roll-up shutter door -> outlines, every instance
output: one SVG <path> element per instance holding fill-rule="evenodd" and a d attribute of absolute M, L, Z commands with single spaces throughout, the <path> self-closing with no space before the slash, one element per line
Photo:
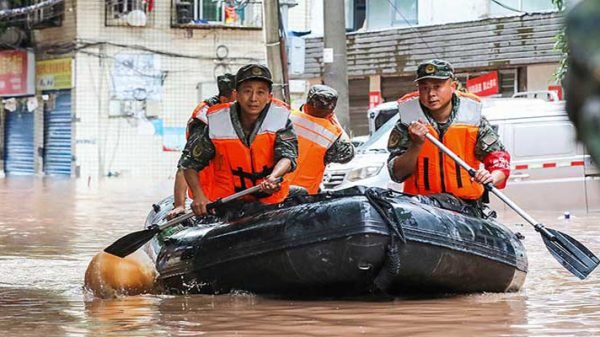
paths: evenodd
<path fill-rule="evenodd" d="M 383 77 L 381 85 L 382 89 L 382 97 L 384 102 L 388 102 L 397 100 L 401 97 L 408 93 L 417 90 L 413 75 L 404 77 Z"/>
<path fill-rule="evenodd" d="M 368 123 L 367 114 L 369 106 L 369 78 L 364 79 L 357 79 L 349 80 L 349 93 L 350 115 L 350 121 L 352 133 L 351 136 L 368 135 Z"/>
<path fill-rule="evenodd" d="M 5 171 L 7 175 L 31 175 L 35 173 L 34 164 L 34 113 L 28 111 L 26 104 L 18 104 L 15 111 L 6 111 L 5 147 L 6 151 L 5 166 Z"/>
<path fill-rule="evenodd" d="M 53 109 L 45 111 L 44 120 L 44 171 L 46 175 L 56 175 L 71 176 L 72 154 L 72 125 L 71 94 L 70 90 L 62 92 L 58 92 L 55 97 L 55 103 Z"/>

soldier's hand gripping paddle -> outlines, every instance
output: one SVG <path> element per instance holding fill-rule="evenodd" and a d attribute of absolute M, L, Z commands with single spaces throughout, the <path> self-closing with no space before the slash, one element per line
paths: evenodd
<path fill-rule="evenodd" d="M 103 250 L 105 252 L 122 258 L 134 252 L 159 233 L 184 221 L 194 216 L 194 212 L 190 211 L 161 225 L 155 224 L 152 225 L 146 229 L 128 234 L 122 237 Z M 207 209 L 213 209 L 222 205 L 228 202 L 239 198 L 260 191 L 260 185 L 257 185 L 229 196 L 220 199 L 207 205 Z M 282 178 L 279 178 L 278 182 L 282 182 Z"/>
<path fill-rule="evenodd" d="M 542 224 L 535 220 L 495 187 L 490 182 L 484 185 L 487 190 L 492 192 L 528 222 L 534 226 L 535 230 L 541 234 L 543 241 L 553 257 L 560 262 L 562 266 L 580 279 L 585 279 L 598 265 L 600 261 L 593 253 L 582 244 L 568 235 L 559 231 L 553 229 L 547 228 Z M 426 137 L 435 145 L 454 160 L 462 167 L 473 177 L 476 171 L 432 135 L 427 132 Z"/>

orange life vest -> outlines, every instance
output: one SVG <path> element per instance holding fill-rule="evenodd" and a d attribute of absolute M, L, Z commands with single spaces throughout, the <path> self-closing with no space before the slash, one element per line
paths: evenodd
<path fill-rule="evenodd" d="M 208 123 L 207 118 L 207 112 L 210 106 L 206 101 L 203 101 L 197 105 L 193 111 L 189 120 L 188 121 L 188 125 L 195 119 L 197 119 L 203 123 L 203 124 L 207 124 Z M 189 135 L 190 130 L 186 126 L 186 139 L 189 139 L 190 133 Z"/>
<path fill-rule="evenodd" d="M 211 162 L 213 176 L 210 188 L 204 191 L 210 200 L 216 200 L 259 184 L 271 173 L 275 164 L 275 150 L 276 132 L 286 127 L 290 112 L 284 102 L 273 99 L 262 123 L 250 147 L 246 146 L 238 137 L 231 118 L 231 103 L 221 104 L 209 108 L 208 113 L 209 136 L 215 147 L 215 157 Z M 289 181 L 284 180 L 281 185 L 281 189 L 271 195 L 259 193 L 247 199 L 256 199 L 269 204 L 278 203 L 284 200 L 289 192 Z"/>
<path fill-rule="evenodd" d="M 418 156 L 416 171 L 404 181 L 404 192 L 411 194 L 418 194 L 422 195 L 445 192 L 450 193 L 460 198 L 473 200 L 481 197 L 484 191 L 483 185 L 472 181 L 467 171 L 461 168 L 453 159 L 446 155 L 432 143 L 426 140 Z M 428 128 L 430 133 L 460 157 L 472 167 L 478 169 L 482 163 L 475 158 L 475 149 L 481 117 L 481 103 L 467 96 L 459 95 L 460 104 L 454 120 L 441 139 L 434 128 L 429 123 Z M 419 119 L 427 121 L 426 114 L 422 111 L 418 96 L 403 101 L 398 104 L 401 122 L 408 124 Z"/>
<path fill-rule="evenodd" d="M 193 111 L 189 121 L 188 120 L 188 125 L 193 119 L 197 119 L 206 125 L 208 123 L 207 116 L 207 112 L 210 106 L 208 102 L 204 101 L 200 102 Z M 203 191 L 210 189 L 210 185 L 212 177 L 212 168 L 210 164 L 198 172 L 198 176 L 200 183 L 200 185 Z M 190 128 L 186 127 L 186 140 L 190 139 L 189 138 L 189 129 Z M 193 199 L 193 195 L 191 189 L 188 188 L 188 196 Z"/>
<path fill-rule="evenodd" d="M 289 174 L 286 179 L 289 179 L 291 185 L 295 185 L 303 187 L 311 194 L 317 193 L 322 179 L 325 168 L 325 155 L 327 151 L 335 142 L 344 131 L 334 115 L 330 118 L 320 118 L 312 116 L 300 111 L 293 111 L 290 117 L 298 138 L 298 145 L 299 149 L 296 170 Z"/>

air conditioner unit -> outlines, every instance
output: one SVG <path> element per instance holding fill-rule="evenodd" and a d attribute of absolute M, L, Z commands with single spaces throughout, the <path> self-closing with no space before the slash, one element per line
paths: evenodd
<path fill-rule="evenodd" d="M 136 27 L 142 27 L 146 25 L 147 21 L 147 16 L 145 12 L 141 10 L 137 9 L 130 11 L 126 16 L 126 21 L 128 25 Z"/>

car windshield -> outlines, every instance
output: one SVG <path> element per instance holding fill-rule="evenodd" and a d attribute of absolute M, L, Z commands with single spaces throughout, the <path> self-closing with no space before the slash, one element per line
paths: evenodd
<path fill-rule="evenodd" d="M 357 149 L 357 151 L 362 153 L 371 152 L 387 152 L 387 146 L 389 135 L 399 118 L 398 113 L 389 120 L 368 139 L 362 146 Z"/>

